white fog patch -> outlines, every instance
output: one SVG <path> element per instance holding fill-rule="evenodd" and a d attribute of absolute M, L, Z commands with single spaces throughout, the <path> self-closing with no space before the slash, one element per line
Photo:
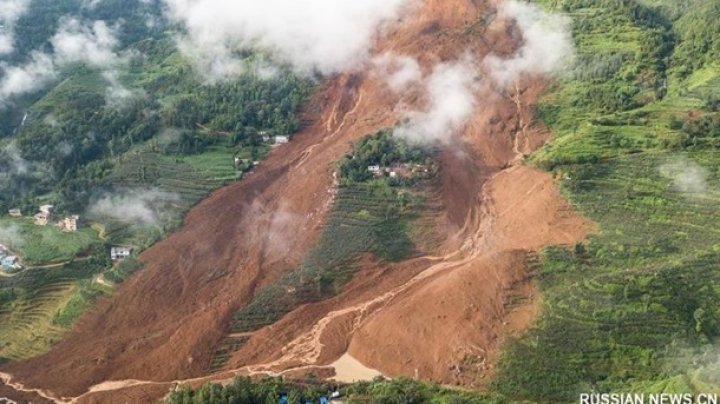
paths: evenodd
<path fill-rule="evenodd" d="M 678 191 L 688 196 L 702 196 L 708 193 L 708 173 L 706 169 L 699 165 L 694 161 L 685 156 L 680 156 L 660 166 L 659 171 L 664 177 L 672 181 L 673 187 Z"/>
<path fill-rule="evenodd" d="M 11 249 L 15 249 L 20 248 L 25 244 L 25 239 L 23 235 L 19 226 L 15 224 L 11 224 L 9 225 L 0 225 L 0 243 Z"/>
<path fill-rule="evenodd" d="M 519 50 L 507 60 L 495 55 L 490 55 L 485 59 L 484 63 L 491 76 L 500 86 L 504 86 L 525 74 L 538 75 L 545 75 L 552 74 L 571 66 L 574 50 L 570 28 L 571 20 L 567 17 L 546 12 L 536 5 L 513 0 L 509 0 L 502 3 L 498 8 L 499 16 L 506 19 L 515 21 L 523 36 L 523 43 Z"/>
<path fill-rule="evenodd" d="M 165 128 L 152 140 L 158 144 L 156 145 L 163 146 L 168 146 L 178 142 L 181 138 L 183 132 L 179 129 L 173 128 Z"/>
<path fill-rule="evenodd" d="M 88 214 L 94 217 L 107 218 L 130 224 L 157 224 L 159 220 L 158 213 L 163 204 L 170 203 L 179 200 L 179 196 L 175 194 L 156 189 L 148 190 L 131 190 L 104 195 L 92 203 L 88 210 Z"/>
<path fill-rule="evenodd" d="M 32 163 L 26 160 L 21 156 L 20 152 L 15 143 L 10 143 L 3 147 L 1 155 L 5 160 L 1 162 L 9 169 L 9 174 L 28 174 L 32 172 L 34 168 Z"/>
<path fill-rule="evenodd" d="M 271 244 L 273 252 L 284 254 L 290 254 L 294 239 L 296 238 L 294 232 L 298 227 L 301 222 L 301 217 L 284 208 L 273 213 L 267 233 L 267 241 Z"/>
<path fill-rule="evenodd" d="M 106 103 L 112 107 L 121 107 L 131 100 L 145 95 L 142 91 L 129 89 L 123 86 L 118 77 L 120 67 L 128 62 L 129 58 L 139 56 L 128 52 L 119 55 L 115 50 L 119 43 L 117 38 L 118 26 L 109 27 L 104 21 L 95 21 L 89 24 L 81 23 L 77 18 L 66 18 L 61 21 L 60 26 L 50 41 L 54 52 L 50 54 L 35 51 L 31 55 L 30 60 L 23 65 L 15 66 L 0 64 L 3 73 L 0 82 L 0 108 L 10 97 L 40 90 L 58 77 L 58 69 L 66 64 L 81 63 L 100 70 L 108 85 L 106 92 Z"/>
<path fill-rule="evenodd" d="M 386 53 L 373 59 L 373 74 L 383 79 L 392 91 L 397 93 L 405 90 L 422 80 L 422 72 L 419 64 L 416 59 L 403 55 L 395 55 L 391 53 Z"/>
<path fill-rule="evenodd" d="M 43 53 L 34 52 L 26 64 L 19 66 L 12 66 L 2 63 L 0 67 L 3 71 L 2 77 L 0 80 L 0 107 L 6 102 L 9 97 L 39 90 L 57 77 L 54 61 L 51 57 Z"/>
<path fill-rule="evenodd" d="M 396 129 L 395 133 L 411 141 L 420 143 L 449 142 L 452 135 L 461 130 L 474 111 L 477 103 L 476 92 L 479 83 L 476 70 L 473 63 L 469 58 L 455 62 L 439 64 L 433 71 L 431 75 L 424 80 L 424 84 L 427 100 L 427 109 L 423 111 L 412 111 L 407 114 L 408 122 Z"/>
<path fill-rule="evenodd" d="M 126 106 L 133 100 L 145 97 L 147 94 L 141 89 L 129 89 L 120 82 L 118 71 L 113 69 L 103 72 L 103 76 L 109 85 L 106 89 L 105 100 L 107 105 L 117 108 L 121 108 Z"/>
<path fill-rule="evenodd" d="M 110 67 L 118 64 L 118 56 L 112 49 L 117 46 L 116 29 L 108 27 L 104 21 L 96 21 L 89 26 L 83 25 L 79 20 L 70 18 L 62 22 L 58 31 L 51 40 L 54 51 L 56 63 L 62 64 L 79 62 L 95 67 Z"/>
<path fill-rule="evenodd" d="M 547 13 L 535 5 L 514 0 L 508 0 L 497 6 L 501 20 L 514 22 L 522 34 L 523 42 L 519 49 L 510 57 L 505 59 L 493 54 L 489 55 L 480 63 L 467 56 L 455 61 L 437 64 L 430 75 L 423 77 L 418 61 L 407 56 L 387 54 L 375 58 L 373 62 L 374 73 L 384 78 L 389 88 L 396 92 L 402 92 L 420 85 L 423 89 L 427 107 L 422 111 L 405 111 L 406 122 L 394 132 L 412 141 L 423 143 L 450 142 L 453 135 L 461 131 L 474 112 L 482 89 L 487 89 L 492 84 L 503 87 L 525 75 L 547 75 L 557 73 L 571 60 L 574 53 L 568 18 L 559 15 Z"/>
<path fill-rule="evenodd" d="M 361 1 L 309 0 L 303 1 L 289 0 L 240 1 L 234 0 L 165 0 L 169 16 L 172 21 L 183 23 L 188 35 L 179 37 L 179 47 L 197 63 L 199 71 L 211 79 L 221 79 L 228 78 L 243 71 L 243 63 L 235 53 L 242 48 L 256 48 L 270 52 L 279 62 L 292 64 L 298 72 L 307 73 L 314 71 L 328 74 L 359 69 L 368 60 L 373 37 L 384 24 L 398 18 L 403 8 L 410 0 L 365 0 Z"/>
<path fill-rule="evenodd" d="M 0 0 L 0 55 L 6 55 L 14 52 L 15 33 L 14 31 L 16 22 L 27 12 L 30 0 Z"/>

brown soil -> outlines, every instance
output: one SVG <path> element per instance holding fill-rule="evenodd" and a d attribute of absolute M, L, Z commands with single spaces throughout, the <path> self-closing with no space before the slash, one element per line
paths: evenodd
<path fill-rule="evenodd" d="M 480 387 L 489 376 L 504 336 L 527 328 L 538 311 L 538 298 L 526 271 L 526 258 L 544 245 L 576 242 L 586 237 L 592 226 L 572 213 L 559 194 L 550 175 L 522 165 L 520 156 L 537 148 L 550 137 L 546 129 L 533 122 L 532 107 L 544 83 L 528 78 L 509 90 L 484 88 L 481 107 L 453 146 L 444 148 L 441 157 L 442 215 L 436 219 L 444 241 L 433 254 L 390 265 L 366 257 L 359 272 L 341 294 L 326 301 L 300 307 L 275 324 L 253 333 L 247 344 L 230 359 L 225 372 L 207 379 L 222 379 L 237 374 L 300 374 L 309 369 L 323 370 L 347 352 L 366 366 L 390 376 L 404 375 Z M 26 387 L 40 387 L 58 397 L 77 397 L 96 387 L 79 402 L 144 402 L 147 397 L 159 398 L 178 381 L 203 376 L 216 348 L 227 335 L 232 314 L 249 302 L 258 289 L 294 269 L 315 241 L 332 201 L 333 163 L 349 150 L 351 142 L 379 129 L 396 123 L 399 117 L 394 108 L 400 100 L 371 74 L 360 72 L 333 77 L 317 90 L 306 111 L 310 123 L 290 144 L 279 147 L 247 179 L 217 191 L 189 212 L 182 228 L 141 255 L 145 267 L 82 318 L 73 331 L 46 355 L 2 367 Z M 377 40 L 376 51 L 415 55 L 428 72 L 436 62 L 459 59 L 468 51 L 479 60 L 491 50 L 508 55 L 517 47 L 517 38 L 503 22 L 494 23 L 479 41 L 479 31 L 468 36 L 468 28 L 491 8 L 490 2 L 467 0 L 426 0 Z M 425 102 L 415 93 L 401 101 L 419 107 Z M 122 382 L 94 386 L 113 379 Z"/>

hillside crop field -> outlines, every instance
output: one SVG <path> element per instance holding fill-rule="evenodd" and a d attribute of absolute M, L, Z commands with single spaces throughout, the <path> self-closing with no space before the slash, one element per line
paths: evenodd
<path fill-rule="evenodd" d="M 553 170 L 571 204 L 600 225 L 598 233 L 572 248 L 548 248 L 543 252 L 538 277 L 544 296 L 542 315 L 531 331 L 507 346 L 496 387 L 510 397 L 546 401 L 570 401 L 591 389 L 601 392 L 687 393 L 720 391 L 717 378 L 718 294 L 720 287 L 718 260 L 718 232 L 720 185 L 718 133 L 713 124 L 693 133 L 691 127 L 696 120 L 718 121 L 717 110 L 707 106 L 708 100 L 717 96 L 720 71 L 714 62 L 696 65 L 677 51 L 688 47 L 686 20 L 704 8 L 717 10 L 717 2 L 695 2 L 675 24 L 667 16 L 680 4 L 661 2 L 646 14 L 656 13 L 657 21 L 637 21 L 637 6 L 613 8 L 600 2 L 591 7 L 567 0 L 562 7 L 572 16 L 579 58 L 599 65 L 596 75 L 587 75 L 584 64 L 574 70 L 579 77 L 557 83 L 539 106 L 540 116 L 553 128 L 556 138 L 531 158 L 532 163 Z M 601 97 L 604 87 L 621 82 L 636 94 L 624 105 L 612 105 L 617 94 Z M 658 85 L 639 81 L 654 71 Z M 652 53 L 647 43 L 658 43 L 666 48 Z M 608 63 L 616 58 L 624 61 L 611 69 Z M 705 27 L 707 39 L 712 38 L 712 27 Z M 607 42 L 613 36 L 622 40 Z"/>

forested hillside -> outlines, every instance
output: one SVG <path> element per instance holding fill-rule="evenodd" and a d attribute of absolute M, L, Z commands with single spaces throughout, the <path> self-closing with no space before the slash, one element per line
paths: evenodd
<path fill-rule="evenodd" d="M 180 223 L 184 213 L 212 190 L 238 179 L 269 151 L 271 135 L 292 135 L 299 127 L 298 109 L 311 87 L 310 80 L 297 77 L 283 66 L 267 67 L 266 56 L 249 52 L 242 55 L 244 70 L 231 80 L 210 79 L 195 69 L 190 60 L 177 49 L 177 28 L 166 23 L 160 1 L 130 1 L 34 0 L 12 25 L 11 48 L 0 53 L 0 242 L 18 254 L 27 270 L 0 279 L 0 360 L 31 357 L 48 349 L 98 297 L 112 292 L 108 285 L 122 281 L 140 266 L 133 258 L 115 266 L 109 259 L 109 245 L 131 245 L 138 254 Z M 76 234 L 60 232 L 55 226 L 34 226 L 31 217 L 41 205 L 54 205 L 55 220 L 79 213 L 83 226 Z M 19 209 L 25 217 L 7 217 L 10 209 Z"/>

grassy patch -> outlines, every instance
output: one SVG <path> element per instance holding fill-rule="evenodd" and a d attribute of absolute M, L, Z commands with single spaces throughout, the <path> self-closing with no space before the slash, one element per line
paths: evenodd
<path fill-rule="evenodd" d="M 31 218 L 0 218 L 0 228 L 16 229 L 14 240 L 3 240 L 0 234 L 0 243 L 6 244 L 21 255 L 23 262 L 26 266 L 49 264 L 68 261 L 85 252 L 93 245 L 101 242 L 97 234 L 92 228 L 82 228 L 75 232 L 63 232 L 53 225 L 43 226 L 36 226 Z"/>
<path fill-rule="evenodd" d="M 56 312 L 52 320 L 54 324 L 64 328 L 69 329 L 75 321 L 79 318 L 82 313 L 93 305 L 99 297 L 105 293 L 102 288 L 91 280 L 84 280 L 78 283 L 79 287 L 64 306 L 64 307 Z"/>

